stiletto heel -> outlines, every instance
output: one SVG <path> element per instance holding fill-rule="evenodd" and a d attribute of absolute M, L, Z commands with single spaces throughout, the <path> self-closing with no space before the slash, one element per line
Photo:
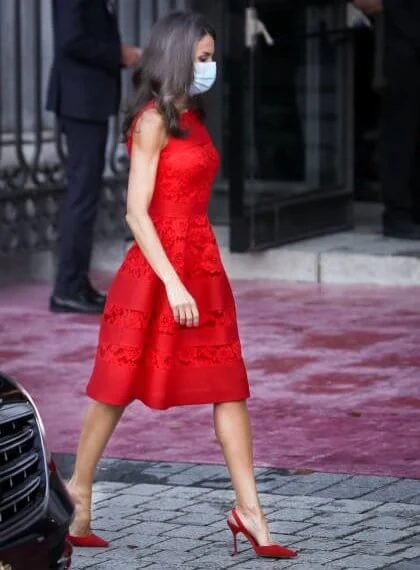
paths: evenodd
<path fill-rule="evenodd" d="M 242 533 L 249 542 L 257 555 L 262 557 L 273 558 L 293 558 L 297 556 L 297 552 L 286 547 L 277 544 L 273 544 L 262 546 L 259 545 L 255 538 L 244 525 L 239 517 L 235 508 L 233 508 L 231 512 L 235 522 L 228 520 L 227 523 L 233 535 L 234 541 L 234 554 L 238 553 L 237 544 L 237 534 Z"/>
<path fill-rule="evenodd" d="M 239 531 L 237 527 L 234 525 L 228 520 L 227 523 L 232 533 L 233 537 L 233 549 L 232 556 L 236 555 L 238 554 L 237 539 L 237 535 Z"/>

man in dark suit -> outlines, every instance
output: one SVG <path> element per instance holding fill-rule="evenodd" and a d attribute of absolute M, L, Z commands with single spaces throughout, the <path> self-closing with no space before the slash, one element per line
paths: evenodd
<path fill-rule="evenodd" d="M 67 173 L 68 187 L 63 205 L 58 268 L 54 290 L 50 300 L 50 310 L 56 312 L 100 313 L 103 308 L 106 297 L 94 289 L 88 277 L 93 241 L 93 233 L 102 183 L 108 127 L 108 118 L 118 112 L 120 100 L 120 72 L 122 67 L 131 67 L 138 64 L 142 50 L 138 48 L 121 44 L 115 13 L 115 6 L 113 0 L 52 0 L 55 48 L 54 60 L 50 78 L 47 100 L 47 109 L 54 112 L 66 137 L 68 153 Z"/>
<path fill-rule="evenodd" d="M 384 61 L 386 84 L 384 94 L 383 112 L 381 166 L 383 193 L 385 209 L 383 221 L 384 234 L 393 237 L 411 239 L 420 239 L 420 0 L 383 0 L 385 24 L 385 57 Z"/>

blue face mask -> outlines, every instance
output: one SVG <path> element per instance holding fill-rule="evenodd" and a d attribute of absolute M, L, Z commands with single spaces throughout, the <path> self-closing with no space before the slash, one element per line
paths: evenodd
<path fill-rule="evenodd" d="M 213 61 L 209 62 L 194 62 L 194 77 L 193 82 L 190 88 L 190 95 L 196 95 L 204 93 L 208 91 L 213 85 L 216 79 L 217 71 L 216 66 L 216 62 Z"/>

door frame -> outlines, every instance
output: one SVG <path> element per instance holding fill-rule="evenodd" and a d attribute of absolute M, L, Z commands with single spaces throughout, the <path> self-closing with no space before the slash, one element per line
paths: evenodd
<path fill-rule="evenodd" d="M 245 203 L 245 196 L 247 183 L 245 163 L 246 143 L 245 91 L 246 63 L 249 53 L 245 43 L 245 9 L 248 3 L 243 0 L 227 0 L 225 4 L 225 23 L 227 46 L 225 53 L 224 67 L 229 85 L 228 106 L 228 153 L 229 159 L 228 172 L 230 233 L 230 251 L 241 252 L 264 249 L 315 236 L 347 230 L 353 227 L 353 120 L 351 42 L 347 39 L 348 47 L 345 51 L 345 67 L 349 75 L 346 80 L 349 85 L 346 95 L 347 99 L 341 103 L 345 117 L 345 131 L 342 135 L 346 152 L 342 166 L 344 174 L 345 185 L 280 199 L 264 204 L 254 204 L 252 208 Z M 341 41 L 338 35 L 335 41 Z M 347 32 L 343 28 L 342 35 Z"/>

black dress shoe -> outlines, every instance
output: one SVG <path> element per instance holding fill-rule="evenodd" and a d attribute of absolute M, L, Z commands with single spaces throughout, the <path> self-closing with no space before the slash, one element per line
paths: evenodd
<path fill-rule="evenodd" d="M 103 309 L 105 305 L 106 299 L 106 295 L 96 290 L 92 285 L 88 279 L 86 279 L 84 284 L 85 294 L 88 301 L 96 305 L 98 305 Z"/>
<path fill-rule="evenodd" d="M 383 232 L 384 236 L 388 237 L 392 237 L 401 239 L 416 240 L 420 240 L 420 225 L 408 220 L 400 220 L 384 219 L 383 228 Z"/>
<path fill-rule="evenodd" d="M 103 310 L 103 306 L 94 303 L 90 301 L 85 294 L 80 294 L 74 297 L 61 297 L 54 295 L 51 296 L 49 306 L 51 312 L 60 313 L 98 314 L 101 314 Z"/>

